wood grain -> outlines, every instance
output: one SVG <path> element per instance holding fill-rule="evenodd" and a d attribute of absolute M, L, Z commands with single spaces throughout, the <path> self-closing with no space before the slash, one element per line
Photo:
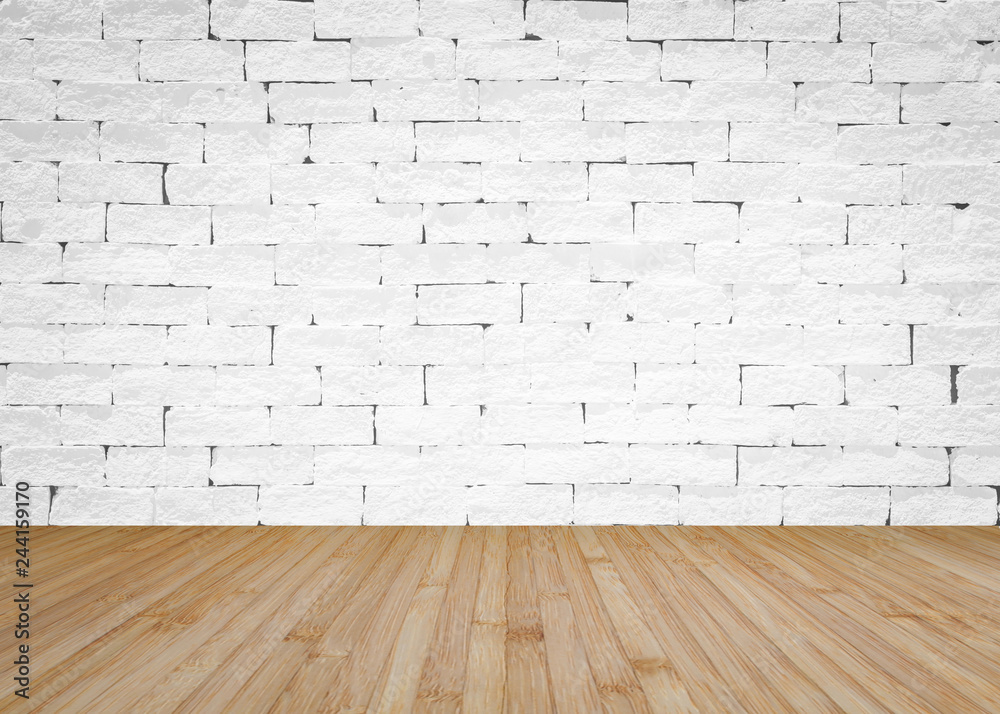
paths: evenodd
<path fill-rule="evenodd" d="M 292 712 L 650 714 L 670 712 L 1000 712 L 1000 531 L 995 528 L 801 528 L 601 527 L 381 528 L 36 528 L 32 539 L 32 699 L 24 702 L 3 691 L 0 712 Z M 3 627 L 4 663 L 13 660 L 12 611 L 7 607 Z M 4 664 L 4 681 L 11 682 L 11 664 Z M 13 548 L 13 530 L 0 529 Z"/>

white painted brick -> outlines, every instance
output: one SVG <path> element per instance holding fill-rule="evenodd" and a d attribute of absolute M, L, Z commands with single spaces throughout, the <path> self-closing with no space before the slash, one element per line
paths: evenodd
<path fill-rule="evenodd" d="M 6 445 L 45 446 L 53 446 L 60 444 L 60 407 L 16 406 L 0 406 L 0 444 Z"/>
<path fill-rule="evenodd" d="M 423 162 L 419 163 L 382 163 L 377 166 L 375 178 L 375 189 L 378 200 L 384 202 L 455 202 L 476 201 L 483 197 L 483 179 L 479 165 L 469 163 Z"/>
<path fill-rule="evenodd" d="M 172 204 L 191 205 L 216 204 L 261 204 L 269 202 L 271 191 L 271 172 L 267 166 L 241 166 L 194 164 L 173 164 L 168 167 L 163 179 L 165 193 Z"/>
<path fill-rule="evenodd" d="M 396 405 L 418 405 L 424 402 L 423 368 L 418 366 L 373 365 L 353 366 L 323 366 L 323 403 L 331 405 L 356 405 L 373 404 Z"/>
<path fill-rule="evenodd" d="M 146 364 L 164 364 L 166 351 L 166 326 L 66 326 L 64 358 L 66 362 L 77 363 Z"/>
<path fill-rule="evenodd" d="M 443 205 L 425 204 L 422 217 L 427 243 L 519 243 L 527 240 L 528 230 L 525 206 L 514 203 L 448 204 Z"/>
<path fill-rule="evenodd" d="M 26 162 L 2 162 L 0 166 L 0 200 L 7 201 L 57 201 L 58 179 L 58 169 L 53 165 L 48 163 Z"/>
<path fill-rule="evenodd" d="M 380 360 L 381 364 L 400 365 L 449 364 L 482 364 L 484 357 L 484 333 L 482 327 L 473 325 L 447 326 L 388 326 L 380 329 Z"/>
<path fill-rule="evenodd" d="M 51 120 L 55 118 L 56 112 L 56 97 L 57 87 L 55 83 L 50 81 L 27 79 L 17 79 L 9 81 L 0 81 L 0 116 L 10 119 L 21 120 Z"/>
<path fill-rule="evenodd" d="M 211 240 L 211 208 L 196 206 L 179 206 L 114 204 L 109 206 L 107 213 L 106 239 L 111 243 L 141 243 L 186 245 L 199 244 L 208 244 Z"/>
<path fill-rule="evenodd" d="M 387 406 L 376 409 L 375 426 L 377 433 L 377 443 L 392 445 L 428 445 L 477 443 L 480 439 L 480 409 L 476 406 Z M 495 441 L 491 443 L 503 443 Z"/>
<path fill-rule="evenodd" d="M 910 363 L 908 327 L 904 325 L 829 325 L 804 327 L 803 348 L 805 361 L 815 364 L 866 364 L 899 365 Z"/>
<path fill-rule="evenodd" d="M 420 467 L 420 478 L 425 482 L 474 485 L 493 484 L 516 484 L 526 481 L 526 448 L 520 445 L 491 445 L 451 446 L 421 446 Z"/>
<path fill-rule="evenodd" d="M 628 447 L 631 483 L 645 484 L 708 485 L 727 486 L 736 485 L 737 450 L 735 446 L 717 445 L 677 445 L 633 444 Z"/>
<path fill-rule="evenodd" d="M 893 124 L 899 122 L 900 108 L 900 86 L 896 84 L 877 83 L 871 84 L 827 82 L 804 82 L 796 87 L 795 116 L 798 121 L 821 122 Z"/>
<path fill-rule="evenodd" d="M 531 444 L 524 450 L 524 467 L 523 480 L 529 483 L 599 483 L 623 480 L 627 476 L 629 454 L 627 446 L 623 444 Z"/>
<path fill-rule="evenodd" d="M 103 405 L 99 406 L 65 406 L 61 408 L 60 434 L 63 444 L 76 445 L 163 446 L 163 409 L 158 407 Z"/>
<path fill-rule="evenodd" d="M 627 32 L 627 5 L 613 2 L 594 2 L 574 0 L 529 0 L 525 6 L 525 33 L 545 39 L 569 40 L 590 39 L 613 40 L 625 41 Z"/>
<path fill-rule="evenodd" d="M 260 40 L 264 39 L 283 40 L 309 40 L 313 39 L 314 23 L 314 3 L 302 3 L 291 5 L 280 0 L 215 0 L 211 6 L 211 32 L 223 40 L 228 39 Z"/>
<path fill-rule="evenodd" d="M 1000 403 L 1000 160 L 998 3 L 733 0 L 373 0 L 7 0 L 0 12 L 0 469 L 30 471 L 41 501 L 55 488 L 54 523 L 386 523 L 595 523 L 884 523 L 891 497 L 913 504 L 914 521 L 996 522 L 994 489 Z"/>
<path fill-rule="evenodd" d="M 89 122 L 39 122 L 0 121 L 0 153 L 5 159 L 19 161 L 56 161 L 79 162 L 96 161 L 97 157 L 98 137 L 96 124 Z"/>
<path fill-rule="evenodd" d="M 275 165 L 271 167 L 270 178 L 271 201 L 276 204 L 297 204 L 335 201 L 362 202 L 375 200 L 376 184 L 374 166 L 360 163 Z"/>
<path fill-rule="evenodd" d="M 720 325 L 698 325 L 695 334 L 695 354 L 698 364 L 767 364 L 776 365 L 802 363 L 802 330 L 799 326 L 783 325 L 749 325 L 724 324 Z"/>
<path fill-rule="evenodd" d="M 52 499 L 49 520 L 50 525 L 152 525 L 154 521 L 154 490 L 145 488 L 122 488 L 64 487 L 58 489 Z"/>
<path fill-rule="evenodd" d="M 260 523 L 267 525 L 360 525 L 362 521 L 363 498 L 361 486 L 262 486 L 259 490 L 258 502 Z"/>
<path fill-rule="evenodd" d="M 752 485 L 801 486 L 841 486 L 944 485 L 949 481 L 948 456 L 944 449 L 917 448 L 889 446 L 843 446 L 801 446 L 778 448 L 754 448 L 740 447 L 739 460 L 740 483 Z"/>
<path fill-rule="evenodd" d="M 585 420 L 584 441 L 640 443 L 686 443 L 691 440 L 691 432 L 688 422 L 687 406 L 678 405 L 637 404 L 588 404 Z"/>
<path fill-rule="evenodd" d="M 59 167 L 59 201 L 158 204 L 162 202 L 163 190 L 162 167 L 153 164 L 95 163 L 62 163 Z"/>
<path fill-rule="evenodd" d="M 584 428 L 584 416 L 583 411 L 578 404 L 559 405 L 529 404 L 527 405 L 506 405 L 488 406 L 482 416 L 482 438 L 485 443 L 577 443 L 583 440 Z"/>
<path fill-rule="evenodd" d="M 817 367 L 800 365 L 796 366 L 743 366 L 739 378 L 741 388 L 740 403 L 751 405 L 798 405 L 802 404 L 831 405 L 841 404 L 844 399 L 844 373 L 840 367 Z"/>
<path fill-rule="evenodd" d="M 637 203 L 634 208 L 634 240 L 645 242 L 664 242 L 699 243 L 715 241 L 736 242 L 737 236 L 739 211 L 736 205 L 721 203 Z"/>
<path fill-rule="evenodd" d="M 59 486 L 104 486 L 105 450 L 99 446 L 29 447 L 15 447 L 9 446 L 3 449 L 2 479 L 4 484 L 13 484 L 22 481 L 32 484 Z"/>
<path fill-rule="evenodd" d="M 734 12 L 733 3 L 728 0 L 672 0 L 665 2 L 658 0 L 634 0 L 629 5 L 628 32 L 630 39 L 725 39 L 733 37 L 733 22 Z"/>
<path fill-rule="evenodd" d="M 949 369 L 945 366 L 899 366 L 847 365 L 846 370 L 846 396 L 849 404 L 861 406 L 889 405 L 926 406 L 951 404 L 951 392 Z"/>
<path fill-rule="evenodd" d="M 1000 409 L 990 406 L 969 407 L 957 406 L 935 407 L 899 407 L 899 440 L 901 444 L 952 446 L 989 446 L 994 439 L 1000 420 Z"/>
<path fill-rule="evenodd" d="M 659 44 L 651 42 L 617 42 L 601 40 L 567 40 L 559 42 L 559 52 L 558 75 L 560 79 L 576 80 L 631 81 L 656 81 L 660 75 L 661 52 Z"/>
<path fill-rule="evenodd" d="M 448 0 L 421 0 L 419 11 L 419 23 L 420 31 L 424 36 L 472 39 L 521 39 L 524 35 L 524 3 L 520 0 L 466 0 L 462 2 L 452 2 Z"/>
<path fill-rule="evenodd" d="M 518 81 L 505 80 L 488 81 L 479 81 L 479 117 L 484 121 L 556 121 L 578 120 L 584 118 L 583 84 L 579 82 L 559 82 L 528 80 Z"/>
<path fill-rule="evenodd" d="M 0 327 L 0 358 L 5 362 L 27 362 L 50 363 L 62 361 L 64 348 L 64 327 L 56 325 L 34 326 L 4 325 Z"/>
<path fill-rule="evenodd" d="M 139 61 L 139 79 L 146 81 L 203 81 L 232 82 L 244 79 L 244 47 L 242 42 L 197 40 L 189 41 L 160 41 L 150 40 L 142 43 Z"/>
<path fill-rule="evenodd" d="M 31 78 L 33 73 L 33 41 L 25 39 L 5 39 L 0 40 L 0 64 L 0 78 L 5 80 L 12 79 L 19 80 Z M 8 4 L 8 8 L 13 7 Z"/>
<path fill-rule="evenodd" d="M 248 124 L 211 124 L 206 127 L 204 154 L 207 163 L 270 163 L 274 164 L 301 163 L 309 153 L 309 130 L 304 126 Z"/>
<path fill-rule="evenodd" d="M 316 35 L 321 38 L 382 37 L 404 37 L 417 35 L 418 15 L 418 0 L 317 0 L 315 14 Z"/>
<path fill-rule="evenodd" d="M 997 525 L 997 491 L 993 488 L 982 486 L 967 486 L 950 488 L 902 487 L 892 488 L 891 524 L 898 525 Z"/>
<path fill-rule="evenodd" d="M 837 323 L 839 291 L 835 285 L 812 285 L 807 283 L 795 285 L 748 285 L 738 284 L 733 286 L 733 324 L 773 324 L 778 325 L 797 324 L 820 325 Z"/>
<path fill-rule="evenodd" d="M 736 81 L 765 79 L 767 67 L 767 57 L 766 42 L 731 42 L 665 41 L 662 45 L 661 79 L 675 81 L 707 80 Z"/>
<path fill-rule="evenodd" d="M 684 525 L 704 525 L 722 523 L 737 525 L 779 525 L 782 520 L 782 506 L 783 496 L 782 489 L 770 487 L 681 486 L 679 498 L 680 523 Z"/>
<path fill-rule="evenodd" d="M 413 160 L 415 151 L 414 126 L 409 122 L 381 121 L 377 123 L 349 123 L 313 124 L 310 133 L 310 158 L 317 163 L 334 162 L 399 162 Z M 434 158 L 421 156 L 421 160 L 456 160 L 452 158 Z M 428 124 L 427 129 L 449 126 L 444 124 Z"/>
<path fill-rule="evenodd" d="M 586 283 L 581 285 L 526 285 L 523 289 L 523 323 L 575 322 L 607 322 L 626 321 L 628 313 L 627 291 L 624 283 Z"/>
<path fill-rule="evenodd" d="M 420 484 L 414 488 L 398 486 L 372 486 L 365 489 L 364 520 L 366 525 L 432 525 L 465 526 L 467 518 L 466 496 L 469 490 L 461 486 L 430 484 Z"/>
<path fill-rule="evenodd" d="M 88 119 L 102 121 L 158 121 L 161 115 L 161 98 L 163 85 L 146 83 L 126 82 L 63 81 L 57 87 L 57 101 L 58 113 L 61 118 L 75 120 Z"/>
<path fill-rule="evenodd" d="M 811 42 L 774 42 L 769 45 L 767 60 L 767 77 L 778 81 L 809 82 L 868 82 L 871 77 L 872 63 L 871 44 L 864 42 Z"/>
<path fill-rule="evenodd" d="M 2 222 L 5 239 L 24 243 L 77 242 L 102 242 L 105 238 L 105 206 L 95 203 L 58 203 L 6 202 L 3 208 Z"/>
<path fill-rule="evenodd" d="M 559 74 L 558 54 L 559 44 L 551 39 L 527 43 L 504 40 L 460 40 L 457 44 L 456 60 L 457 77 L 484 81 L 505 80 L 556 79 Z"/>
<path fill-rule="evenodd" d="M 203 39 L 207 37 L 209 18 L 209 3 L 205 0 L 159 0 L 155 1 L 139 0 L 103 0 L 103 37 L 107 39 Z"/>
<path fill-rule="evenodd" d="M 351 76 L 352 80 L 393 79 L 413 80 L 430 79 L 454 79 L 456 75 L 456 48 L 454 43 L 443 38 L 416 37 L 410 38 L 351 39 Z"/>
<path fill-rule="evenodd" d="M 365 444 L 372 443 L 373 436 L 372 421 L 372 409 L 367 407 L 279 406 L 271 408 L 271 438 L 274 443 L 291 445 L 328 444 Z"/>
<path fill-rule="evenodd" d="M 476 486 L 469 489 L 467 495 L 469 525 L 569 525 L 573 520 L 573 494 L 571 485 L 553 484 L 529 484 L 513 486 Z"/>
<path fill-rule="evenodd" d="M 443 365 L 427 366 L 425 375 L 427 403 L 431 405 L 472 405 L 504 403 L 517 403 L 528 401 L 532 386 L 532 373 L 527 365 Z M 544 383 L 539 386 L 544 388 Z"/>
<path fill-rule="evenodd" d="M 783 525 L 884 525 L 889 518 L 890 496 L 889 488 L 853 488 L 798 487 L 785 489 L 783 493 Z"/>
<path fill-rule="evenodd" d="M 165 432 L 164 437 L 166 446 L 249 446 L 271 444 L 268 408 L 262 407 L 174 407 L 166 411 L 164 420 Z"/>
<path fill-rule="evenodd" d="M 10 404 L 88 404 L 95 405 L 111 403 L 112 369 L 110 365 L 64 365 L 10 364 L 5 368 L 6 384 L 6 399 L 0 402 Z"/>
<path fill-rule="evenodd" d="M 654 123 L 630 123 L 625 126 L 627 162 L 631 164 L 713 160 L 726 160 L 728 156 L 729 126 L 723 122 L 658 122 Z"/>
<path fill-rule="evenodd" d="M 918 364 L 952 364 L 975 363 L 995 364 L 1000 362 L 1000 327 L 995 325 L 983 326 L 956 326 L 918 325 L 913 327 L 913 363 Z"/>
<path fill-rule="evenodd" d="M 50 495 L 50 488 L 42 486 L 28 488 L 30 526 L 49 525 Z M 2 486 L 0 490 L 0 512 L 4 525 L 15 526 L 20 519 L 17 518 L 17 511 L 19 507 L 23 507 L 23 500 L 20 505 L 17 501 L 17 489 L 13 486 Z"/>
<path fill-rule="evenodd" d="M 13 323 L 81 323 L 88 324 L 101 323 L 103 319 L 103 309 L 104 287 L 96 285 L 54 284 L 50 285 L 9 284 L 0 286 L 0 320 Z"/>
<path fill-rule="evenodd" d="M 611 364 L 589 363 L 541 363 L 531 365 L 529 401 L 536 404 L 549 403 L 576 403 L 625 401 L 632 397 L 635 391 L 634 382 L 634 366 L 627 364 Z M 491 399 L 485 401 L 513 401 L 509 397 L 496 400 Z"/>
<path fill-rule="evenodd" d="M 211 455 L 210 449 L 194 447 L 169 447 L 110 447 L 107 452 L 106 475 L 108 486 L 123 488 L 138 488 L 158 486 L 187 487 L 208 487 Z"/>
<path fill-rule="evenodd" d="M 447 121 L 476 120 L 479 114 L 478 107 L 479 84 L 471 80 L 434 80 L 412 81 L 378 80 L 372 82 L 372 101 L 381 121 Z"/>
<path fill-rule="evenodd" d="M 274 283 L 275 267 L 275 253 L 273 248 L 264 246 L 174 246 L 169 251 L 169 262 L 170 284 L 182 286 L 225 286 L 270 285 Z"/>
<path fill-rule="evenodd" d="M 1000 73 L 991 49 L 973 42 L 947 43 L 921 42 L 913 43 L 880 42 L 873 45 L 872 56 L 872 80 L 876 82 L 944 82 L 967 81 L 995 81 Z"/>
<path fill-rule="evenodd" d="M 678 490 L 676 486 L 620 484 L 580 484 L 575 487 L 574 500 L 574 524 L 653 524 L 672 525 L 678 523 Z"/>
<path fill-rule="evenodd" d="M 889 445 L 896 444 L 901 431 L 897 422 L 897 410 L 890 407 L 834 406 L 807 406 L 797 406 L 794 410 L 794 443 L 798 445 L 822 445 L 826 444 L 847 445 Z"/>
<path fill-rule="evenodd" d="M 419 485 L 422 477 L 420 466 L 421 455 L 419 446 L 400 446 L 368 445 L 364 446 L 318 446 L 315 450 L 315 483 L 321 486 L 332 485 L 383 486 L 400 485 L 410 487 Z"/>
<path fill-rule="evenodd" d="M 508 284 L 486 285 L 439 285 L 421 286 L 418 291 L 417 306 L 417 317 L 420 324 L 489 324 L 501 322 L 518 322 L 521 317 L 521 286 Z"/>
<path fill-rule="evenodd" d="M 319 288 L 314 291 L 312 298 L 312 318 L 316 325 L 386 325 L 390 324 L 409 325 L 415 323 L 417 312 L 417 296 L 413 288 L 408 286 L 378 286 L 373 287 L 339 288 Z"/>
<path fill-rule="evenodd" d="M 385 245 L 421 242 L 422 234 L 420 205 L 414 204 L 383 203 L 371 204 L 321 203 L 316 206 L 316 238 L 326 244 L 348 244 Z"/>
<path fill-rule="evenodd" d="M 805 162 L 826 162 L 835 160 L 837 153 L 837 126 L 827 123 L 763 124 L 733 123 L 729 132 L 729 158 L 735 161 L 760 162 L 792 161 Z M 819 206 L 808 204 L 776 204 L 796 206 L 819 213 L 825 208 L 829 210 L 836 207 Z M 704 157 L 709 160 L 719 157 Z"/>
<path fill-rule="evenodd" d="M 959 403 L 966 405 L 974 405 L 978 404 L 989 405 L 1000 404 L 1000 368 L 993 366 L 973 366 L 959 367 L 956 381 Z"/>
<path fill-rule="evenodd" d="M 155 524 L 160 525 L 239 526 L 258 525 L 257 501 L 258 496 L 256 487 L 177 488 L 171 487 L 160 487 L 155 489 Z"/>
<path fill-rule="evenodd" d="M 167 82 L 162 84 L 162 120 L 167 121 L 219 122 L 265 122 L 268 115 L 268 94 L 262 83 L 221 83 Z"/>
<path fill-rule="evenodd" d="M 313 483 L 313 446 L 256 446 L 254 447 L 219 447 L 213 450 L 210 474 L 212 485 L 280 485 Z"/>
<path fill-rule="evenodd" d="M 112 384 L 115 404 L 140 405 L 197 406 L 214 404 L 216 378 L 214 369 L 207 366 L 169 366 L 160 364 L 152 366 L 142 365 L 116 365 L 113 371 Z"/>
<path fill-rule="evenodd" d="M 306 242 L 313 242 L 315 238 L 315 208 L 307 205 L 216 206 L 212 208 L 210 225 L 206 226 L 206 232 L 210 232 L 212 242 L 223 245 L 272 244 Z M 200 207 L 182 207 L 191 210 L 204 210 Z"/>
<path fill-rule="evenodd" d="M 161 324 L 166 325 L 203 324 L 207 322 L 207 308 L 208 288 L 189 288 L 109 285 L 104 296 L 105 311 L 104 319 L 107 324 Z"/>
<path fill-rule="evenodd" d="M 628 291 L 634 311 L 634 319 L 639 322 L 690 322 L 722 324 L 729 323 L 733 313 L 731 287 L 699 284 L 698 283 L 660 284 L 653 282 L 640 282 L 632 285 Z"/>
<path fill-rule="evenodd" d="M 318 85 L 307 83 L 277 83 L 269 87 L 267 93 L 267 112 L 273 121 L 287 123 L 342 122 L 360 122 L 372 120 L 372 86 L 364 82 L 340 82 Z"/>
<path fill-rule="evenodd" d="M 109 82 L 134 81 L 138 79 L 140 43 L 135 41 L 87 39 L 38 39 L 33 43 L 34 57 L 34 77 L 40 79 L 105 81 Z"/>
<path fill-rule="evenodd" d="M 635 365 L 635 398 L 641 402 L 696 404 L 732 405 L 740 403 L 740 368 L 736 365 L 688 365 L 646 364 Z"/>
<path fill-rule="evenodd" d="M 379 341 L 379 328 L 373 326 L 329 327 L 308 326 L 304 327 L 278 327 L 274 329 L 273 348 L 273 363 L 281 366 L 300 365 L 361 365 L 378 363 Z"/>
<path fill-rule="evenodd" d="M 953 449 L 950 456 L 951 460 L 950 466 L 953 482 L 955 486 L 1000 485 L 1000 450 L 993 445 L 983 447 L 965 447 Z"/>
<path fill-rule="evenodd" d="M 168 363 L 189 365 L 210 364 L 262 365 L 269 363 L 271 355 L 271 330 L 265 326 L 251 326 L 235 327 L 212 325 L 182 325 L 168 327 L 166 358 Z"/>

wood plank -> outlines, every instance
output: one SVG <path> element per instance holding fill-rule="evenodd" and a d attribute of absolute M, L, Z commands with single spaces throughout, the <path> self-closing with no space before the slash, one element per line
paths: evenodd
<path fill-rule="evenodd" d="M 290 528 L 47 527 L 32 543 L 32 700 L 0 700 L 1 712 L 125 711 L 160 712 L 342 712 L 418 713 L 765 712 L 1000 712 L 1000 530 L 993 528 L 609 527 L 374 527 Z M 13 653 L 11 612 L 4 612 L 0 638 Z M 0 676 L 13 676 L 9 656 Z"/>
<path fill-rule="evenodd" d="M 469 652 L 462 701 L 466 711 L 487 714 L 499 714 L 504 710 L 506 673 L 505 648 L 507 625 L 504 597 L 507 578 L 507 527 L 485 527 L 483 552 L 475 604 L 469 637 Z"/>
<path fill-rule="evenodd" d="M 507 558 L 506 568 L 508 574 L 505 601 L 507 627 L 505 651 L 505 667 L 507 675 L 505 710 L 509 714 L 549 713 L 555 710 L 550 690 L 544 636 L 532 568 L 529 528 L 519 526 L 508 529 Z"/>

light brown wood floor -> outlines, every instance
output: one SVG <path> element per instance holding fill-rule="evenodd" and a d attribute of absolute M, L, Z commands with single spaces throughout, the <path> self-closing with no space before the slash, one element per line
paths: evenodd
<path fill-rule="evenodd" d="M 255 528 L 37 528 L 32 533 L 32 699 L 15 702 L 9 674 L 14 644 L 9 620 L 4 623 L 3 711 L 86 712 L 561 712 L 1000 712 L 1000 531 L 995 528 L 409 528 Z M 14 549 L 11 529 L 0 529 L 4 542 Z"/>

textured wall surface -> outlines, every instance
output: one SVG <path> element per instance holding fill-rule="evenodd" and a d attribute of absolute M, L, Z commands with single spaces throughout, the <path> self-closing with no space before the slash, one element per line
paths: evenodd
<path fill-rule="evenodd" d="M 9 515 L 16 481 L 32 484 L 34 523 L 73 524 L 542 523 L 997 524 L 1000 475 L 1000 18 L 999 2 L 419 0 L 5 0 L 0 5 L 0 490 Z"/>

